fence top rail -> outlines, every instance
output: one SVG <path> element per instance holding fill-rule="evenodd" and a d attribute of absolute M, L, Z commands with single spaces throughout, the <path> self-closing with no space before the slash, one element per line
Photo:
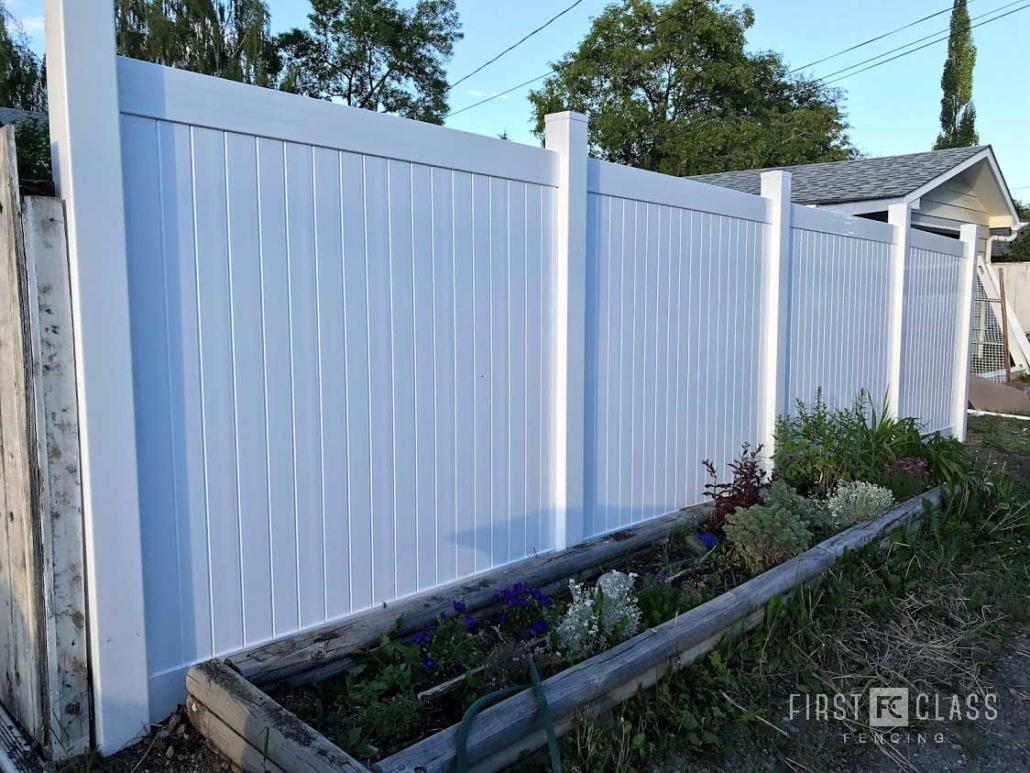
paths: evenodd
<path fill-rule="evenodd" d="M 792 208 L 792 227 L 796 229 L 849 237 L 888 244 L 897 244 L 896 227 L 890 224 L 864 218 L 855 217 L 802 205 L 794 204 Z"/>
<path fill-rule="evenodd" d="M 964 243 L 960 240 L 912 228 L 910 235 L 909 243 L 912 248 L 958 257 L 964 257 Z"/>
<path fill-rule="evenodd" d="M 598 160 L 591 159 L 588 164 L 588 189 L 590 193 L 605 195 L 765 223 L 771 223 L 770 204 L 766 199 L 730 189 L 706 184 L 695 181 Z"/>
<path fill-rule="evenodd" d="M 557 153 L 549 150 L 273 90 L 202 75 L 119 56 L 117 64 L 119 109 L 121 113 L 276 140 L 299 143 L 554 187 L 558 183 Z"/>

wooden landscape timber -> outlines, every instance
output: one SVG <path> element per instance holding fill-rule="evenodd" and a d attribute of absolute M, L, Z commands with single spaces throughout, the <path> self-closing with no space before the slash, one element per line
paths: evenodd
<path fill-rule="evenodd" d="M 561 736 L 579 716 L 601 714 L 657 683 L 663 677 L 688 666 L 713 649 L 724 636 L 736 636 L 761 624 L 767 603 L 775 597 L 787 598 L 796 588 L 819 577 L 847 552 L 862 548 L 898 526 L 915 524 L 926 508 L 940 509 L 944 497 L 941 486 L 895 507 L 874 520 L 855 525 L 794 558 L 681 615 L 547 679 L 543 684 L 556 733 Z M 215 660 L 193 667 L 187 677 L 189 717 L 197 729 L 238 767 L 251 773 L 362 771 L 367 769 L 250 683 L 225 662 Z M 480 713 L 472 726 L 467 745 L 468 759 L 475 771 L 497 771 L 547 743 L 534 694 L 528 689 Z M 378 773 L 442 773 L 453 770 L 456 754 L 457 725 L 425 739 L 371 767 Z M 645 530 L 637 528 L 634 538 Z"/>
<path fill-rule="evenodd" d="M 213 660 L 192 667 L 187 674 L 188 712 L 197 729 L 236 764 L 246 771 L 264 771 L 263 763 L 267 760 L 288 773 L 322 773 L 328 771 L 347 773 L 367 773 L 367 769 L 290 712 L 286 710 L 221 661 Z"/>
<path fill-rule="evenodd" d="M 345 620 L 256 648 L 228 658 L 227 663 L 254 684 L 266 688 L 285 682 L 300 684 L 321 680 L 346 670 L 349 664 L 348 655 L 373 645 L 400 620 L 396 635 L 405 635 L 421 629 L 443 612 L 450 612 L 453 599 L 463 599 L 471 612 L 487 607 L 500 590 L 517 582 L 549 592 L 567 584 L 568 579 L 583 580 L 598 576 L 608 564 L 666 539 L 686 522 L 699 520 L 712 509 L 708 503 L 683 510 L 587 541 L 563 551 L 530 558 L 481 576 L 438 588 L 433 591 L 359 613 Z"/>

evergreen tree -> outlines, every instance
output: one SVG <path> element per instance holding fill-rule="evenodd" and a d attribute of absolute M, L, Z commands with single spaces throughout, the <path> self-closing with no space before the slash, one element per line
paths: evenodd
<path fill-rule="evenodd" d="M 941 82 L 943 93 L 941 104 L 941 131 L 934 148 L 942 149 L 975 146 L 980 143 L 975 127 L 975 107 L 972 100 L 973 78 L 976 59 L 976 48 L 972 39 L 971 27 L 966 0 L 955 0 L 951 20 L 948 51 Z"/>

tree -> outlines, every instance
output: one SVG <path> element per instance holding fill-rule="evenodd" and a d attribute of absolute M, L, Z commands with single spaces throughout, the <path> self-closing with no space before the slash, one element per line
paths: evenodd
<path fill-rule="evenodd" d="M 311 0 L 310 30 L 295 29 L 278 37 L 277 44 L 282 58 L 279 88 L 323 99 L 338 98 L 349 105 L 440 124 L 447 113 L 447 86 L 444 65 L 452 56 L 454 45 L 462 36 L 454 0 L 420 0 L 410 9 L 399 8 L 397 0 Z"/>
<path fill-rule="evenodd" d="M 11 107 L 30 111 L 41 112 L 46 110 L 46 89 L 45 72 L 42 61 L 29 46 L 27 37 L 10 15 L 3 0 L 0 0 L 0 106 Z"/>
<path fill-rule="evenodd" d="M 277 66 L 270 26 L 270 15 L 264 0 L 116 0 L 116 32 L 118 52 L 125 56 L 237 81 L 266 86 L 272 83 L 269 71 Z"/>
<path fill-rule="evenodd" d="M 857 155 L 850 143 L 837 92 L 812 81 L 790 76 L 781 58 L 772 52 L 752 53 L 745 50 L 745 34 L 755 21 L 751 9 L 733 11 L 713 0 L 673 0 L 662 7 L 649 0 L 630 0 L 608 7 L 596 20 L 578 48 L 553 65 L 554 72 L 530 98 L 535 112 L 537 135 L 542 135 L 545 114 L 565 110 L 583 111 L 590 117 L 590 145 L 595 157 L 674 175 L 692 175 L 731 170 L 849 159 Z"/>
<path fill-rule="evenodd" d="M 47 110 L 45 67 L 42 59 L 31 48 L 24 32 L 9 14 L 4 3 L 0 0 L 0 106 L 41 113 Z M 17 161 L 19 176 L 22 180 L 46 181 L 52 178 L 49 134 L 46 122 L 29 120 L 16 128 Z"/>
<path fill-rule="evenodd" d="M 975 126 L 975 107 L 972 100 L 973 78 L 977 51 L 972 39 L 970 20 L 967 7 L 967 0 L 955 0 L 951 18 L 948 52 L 941 81 L 943 94 L 941 102 L 941 132 L 933 149 L 942 149 L 973 146 L 979 144 L 979 139 Z"/>

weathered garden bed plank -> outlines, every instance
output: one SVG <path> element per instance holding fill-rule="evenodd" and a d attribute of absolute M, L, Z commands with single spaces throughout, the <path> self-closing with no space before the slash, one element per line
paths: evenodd
<path fill-rule="evenodd" d="M 546 680 L 544 687 L 551 714 L 559 731 L 566 729 L 577 711 L 597 702 L 608 707 L 653 684 L 670 671 L 680 669 L 715 646 L 723 635 L 750 622 L 754 625 L 764 605 L 774 597 L 787 595 L 796 587 L 819 576 L 847 551 L 866 545 L 887 530 L 922 513 L 926 499 L 932 507 L 940 507 L 943 495 L 941 487 L 894 508 L 876 520 L 858 525 L 722 595 Z M 544 741 L 536 700 L 529 689 L 484 711 L 475 721 L 467 743 L 468 760 L 480 770 L 493 771 L 512 761 L 512 755 L 538 746 Z M 409 773 L 417 769 L 432 773 L 452 770 L 455 761 L 457 729 L 456 725 L 418 743 L 374 766 L 380 773 Z"/>
<path fill-rule="evenodd" d="M 463 598 L 470 612 L 487 606 L 498 591 L 517 582 L 545 588 L 564 584 L 569 578 L 586 579 L 599 573 L 602 565 L 647 547 L 668 536 L 686 522 L 698 520 L 712 508 L 709 503 L 683 510 L 619 531 L 562 551 L 528 559 L 483 576 L 439 588 L 429 594 L 422 594 L 360 613 L 344 621 L 259 647 L 231 657 L 226 661 L 253 684 L 268 688 L 284 681 L 304 683 L 323 679 L 345 670 L 349 662 L 345 656 L 376 644 L 398 619 L 402 621 L 397 633 L 403 635 L 419 630 L 451 607 L 452 599 Z"/>
<path fill-rule="evenodd" d="M 255 687 L 221 661 L 213 660 L 192 667 L 187 674 L 187 688 L 192 700 L 196 699 L 209 710 L 202 718 L 209 726 L 218 728 L 208 714 L 213 713 L 221 723 L 240 736 L 283 770 L 292 773 L 326 773 L 331 770 L 347 773 L 367 773 L 367 769 L 306 724 Z M 204 733 L 203 726 L 197 726 L 198 731 Z"/>
<path fill-rule="evenodd" d="M 235 766 L 246 773 L 286 773 L 283 769 L 273 762 L 260 750 L 234 731 L 195 697 L 190 696 L 186 702 L 187 713 L 191 723 L 208 741 L 212 746 Z"/>

